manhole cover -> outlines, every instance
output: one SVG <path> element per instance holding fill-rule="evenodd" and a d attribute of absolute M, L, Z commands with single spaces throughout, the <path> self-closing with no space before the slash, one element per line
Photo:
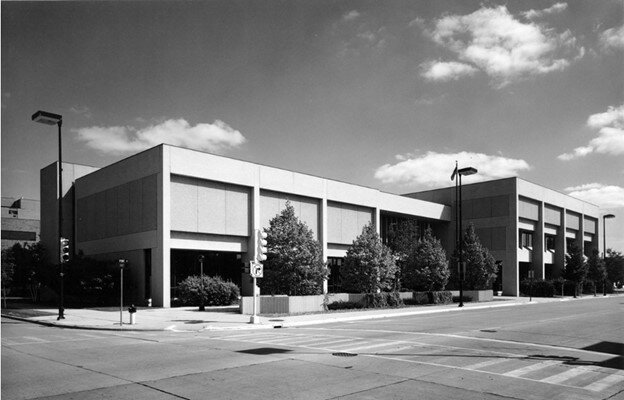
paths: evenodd
<path fill-rule="evenodd" d="M 336 352 L 331 354 L 334 356 L 343 357 L 353 357 L 358 355 L 354 353 L 340 352 Z"/>

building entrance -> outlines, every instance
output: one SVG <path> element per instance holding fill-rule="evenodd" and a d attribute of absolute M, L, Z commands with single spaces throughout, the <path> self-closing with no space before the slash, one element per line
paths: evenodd
<path fill-rule="evenodd" d="M 200 276 L 200 269 L 199 256 L 204 255 L 203 268 L 204 275 L 213 277 L 218 276 L 224 280 L 234 282 L 240 289 L 241 285 L 241 271 L 243 267 L 242 257 L 242 253 L 188 250 L 171 250 L 171 297 L 175 299 L 176 289 L 180 282 L 190 276 L 196 275 Z"/>

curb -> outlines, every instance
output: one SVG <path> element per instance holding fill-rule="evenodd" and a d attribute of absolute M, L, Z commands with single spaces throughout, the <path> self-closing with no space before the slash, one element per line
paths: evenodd
<path fill-rule="evenodd" d="M 38 320 L 2 313 L 2 317 L 46 326 L 69 329 L 94 330 L 116 332 L 159 332 L 166 331 L 190 333 L 194 332 L 219 331 L 257 330 L 296 327 L 331 323 L 346 322 L 380 319 L 397 317 L 441 313 L 487 309 L 516 306 L 543 304 L 558 302 L 594 299 L 607 299 L 615 296 L 587 296 L 576 298 L 562 298 L 554 299 L 544 302 L 512 301 L 496 304 L 486 304 L 461 308 L 457 307 L 452 307 L 440 309 L 424 309 L 391 313 L 385 313 L 362 315 L 352 315 L 355 313 L 346 313 L 332 317 L 300 321 L 284 321 L 280 323 L 266 324 L 262 322 L 258 324 L 241 323 L 236 326 L 213 326 L 207 325 L 197 329 L 176 329 L 176 324 L 164 328 L 108 327 L 98 326 L 70 325 Z M 268 323 L 270 317 L 260 317 L 266 318 Z"/>

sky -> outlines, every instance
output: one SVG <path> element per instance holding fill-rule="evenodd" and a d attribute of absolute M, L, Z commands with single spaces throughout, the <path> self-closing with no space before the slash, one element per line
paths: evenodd
<path fill-rule="evenodd" d="M 624 0 L 582 1 L 336 1 L 226 0 L 222 1 L 60 2 L 1 2 L 1 98 L 2 196 L 39 199 L 39 170 L 58 159 L 57 128 L 31 122 L 31 115 L 39 109 L 63 115 L 63 161 L 101 167 L 162 142 L 375 188 L 397 194 L 450 186 L 454 165 L 475 167 L 480 172 L 464 179 L 464 183 L 516 176 L 599 205 L 602 212 L 617 215 L 607 222 L 607 246 L 624 252 Z"/>

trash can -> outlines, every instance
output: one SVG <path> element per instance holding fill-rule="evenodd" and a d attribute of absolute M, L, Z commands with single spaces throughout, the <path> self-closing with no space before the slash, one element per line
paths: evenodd
<path fill-rule="evenodd" d="M 136 324 L 136 320 L 135 317 L 137 309 L 136 308 L 134 305 L 131 305 L 128 309 L 128 310 L 130 317 L 130 324 L 132 325 Z"/>

